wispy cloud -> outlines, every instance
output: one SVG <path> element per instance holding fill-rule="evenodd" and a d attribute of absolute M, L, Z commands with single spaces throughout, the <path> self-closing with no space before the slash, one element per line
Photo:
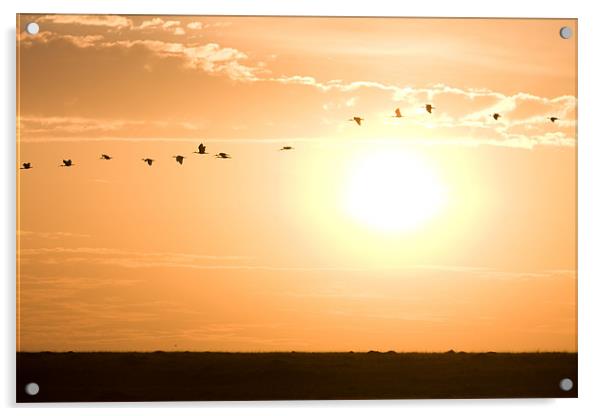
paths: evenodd
<path fill-rule="evenodd" d="M 246 54 L 237 49 L 229 47 L 223 47 L 216 43 L 210 43 L 199 45 L 187 45 L 175 42 L 166 42 L 155 40 L 128 40 L 124 41 L 104 42 L 96 46 L 103 47 L 117 47 L 130 48 L 138 46 L 143 47 L 153 52 L 160 57 L 174 57 L 183 59 L 185 68 L 201 70 L 210 74 L 222 74 L 236 81 L 253 81 L 258 80 L 258 73 L 265 71 L 261 66 L 248 65 L 241 62 L 249 58 Z"/>
<path fill-rule="evenodd" d="M 166 252 L 148 252 L 130 251 L 110 248 L 92 247 L 80 247 L 76 248 L 60 247 L 47 247 L 43 248 L 25 248 L 18 250 L 17 255 L 21 262 L 31 264 L 36 263 L 50 265 L 73 263 L 80 263 L 136 269 L 143 268 L 177 268 L 200 269 L 246 269 L 250 267 L 243 264 L 252 257 L 237 255 L 222 255 Z"/>
<path fill-rule="evenodd" d="M 203 23 L 201 22 L 191 22 L 186 25 L 186 27 L 189 29 L 195 30 L 199 30 L 203 28 Z"/>
<path fill-rule="evenodd" d="M 186 33 L 182 26 L 181 22 L 178 20 L 165 20 L 159 17 L 156 17 L 149 20 L 143 21 L 140 25 L 132 27 L 132 30 L 144 31 L 147 30 L 155 30 L 159 29 L 176 35 L 183 35 Z"/>
<path fill-rule="evenodd" d="M 340 110 L 338 109 L 350 108 L 355 106 L 359 98 L 354 96 L 353 97 L 345 98 L 340 100 L 334 101 L 329 101 L 323 104 L 322 107 L 325 111 Z"/>
<path fill-rule="evenodd" d="M 42 232 L 22 230 L 17 230 L 17 236 L 20 237 L 27 238 L 31 237 L 49 239 L 55 240 L 56 239 L 60 239 L 74 237 L 90 237 L 90 235 L 86 234 L 66 232 L 56 231 L 58 232 Z"/>
<path fill-rule="evenodd" d="M 517 118 L 513 117 L 509 119 L 502 117 L 497 125 L 510 126 L 539 123 L 550 124 L 548 116 L 553 115 L 561 119 L 558 125 L 563 126 L 571 126 L 575 124 L 574 120 L 562 120 L 576 109 L 577 102 L 576 97 L 567 95 L 551 98 L 520 92 L 512 95 L 508 95 L 488 89 L 480 88 L 458 88 L 439 83 L 428 87 L 401 86 L 370 81 L 355 81 L 346 83 L 340 80 L 331 80 L 322 82 L 311 76 L 294 75 L 290 76 L 262 78 L 258 81 L 267 81 L 285 84 L 303 85 L 310 86 L 325 92 L 330 91 L 351 92 L 363 89 L 375 89 L 390 92 L 393 105 L 401 102 L 409 104 L 413 110 L 427 102 L 434 103 L 444 95 L 463 97 L 473 101 L 478 98 L 493 98 L 493 103 L 457 118 L 448 117 L 447 122 L 453 122 L 455 126 L 464 126 L 471 127 L 477 125 L 482 125 L 483 120 L 488 120 L 493 112 L 498 112 L 506 114 L 512 112 L 524 103 L 536 103 L 542 105 L 546 111 L 541 114 L 525 118 Z"/>
<path fill-rule="evenodd" d="M 29 134 L 38 134 L 52 131 L 59 134 L 63 134 L 67 133 L 74 134 L 78 133 L 92 135 L 99 135 L 117 132 L 121 132 L 143 126 L 164 129 L 167 131 L 176 128 L 193 132 L 201 130 L 205 126 L 203 122 L 187 120 L 186 121 L 144 120 L 105 119 L 84 117 L 33 116 L 19 116 L 18 123 L 19 127 Z"/>
<path fill-rule="evenodd" d="M 40 256 L 57 256 L 64 255 L 69 256 L 68 261 L 114 261 L 126 265 L 142 265 L 146 263 L 153 264 L 164 264 L 175 265 L 192 263 L 196 261 L 209 260 L 246 260 L 251 257 L 236 255 L 212 255 L 189 253 L 159 252 L 141 252 L 99 247 L 78 247 L 74 248 L 66 247 L 45 247 L 41 248 L 26 248 L 18 251 L 19 257 Z M 85 257 L 72 257 L 77 255 Z"/>
<path fill-rule="evenodd" d="M 79 48 L 85 49 L 90 48 L 104 49 L 109 48 L 118 48 L 131 49 L 137 47 L 145 48 L 161 58 L 173 57 L 182 59 L 184 68 L 196 70 L 201 70 L 209 74 L 222 74 L 236 81 L 259 81 L 258 74 L 267 72 L 261 63 L 254 65 L 242 63 L 248 59 L 247 54 L 235 48 L 222 46 L 214 42 L 204 44 L 192 43 L 169 42 L 153 39 L 116 40 L 110 41 L 101 35 L 66 35 L 45 31 L 34 37 L 21 35 L 22 46 L 28 47 L 40 43 L 45 44 L 55 41 L 63 41 L 68 42 Z M 158 19 L 156 24 L 165 29 L 181 29 L 179 21 L 165 21 Z"/>
<path fill-rule="evenodd" d="M 544 278 L 558 276 L 576 276 L 576 271 L 567 270 L 557 271 L 552 270 L 530 271 L 507 271 L 484 267 L 445 265 L 410 265 L 367 267 L 360 267 L 341 265 L 278 265 L 250 263 L 249 260 L 256 260 L 253 256 L 162 252 L 140 252 L 109 248 L 93 247 L 80 247 L 74 248 L 62 247 L 22 248 L 17 254 L 22 260 L 46 264 L 79 263 L 95 264 L 128 268 L 181 268 L 215 270 L 254 270 L 304 272 L 337 272 L 360 273 L 379 271 L 396 273 L 396 277 L 405 276 L 414 277 L 418 274 L 428 273 L 435 276 L 439 273 L 443 275 L 458 274 L 469 277 L 482 278 Z"/>
<path fill-rule="evenodd" d="M 115 28 L 130 28 L 133 24 L 131 19 L 125 16 L 113 15 L 68 15 L 63 14 L 59 15 L 46 15 L 37 19 L 38 22 L 46 22 L 58 24 L 92 26 Z"/>

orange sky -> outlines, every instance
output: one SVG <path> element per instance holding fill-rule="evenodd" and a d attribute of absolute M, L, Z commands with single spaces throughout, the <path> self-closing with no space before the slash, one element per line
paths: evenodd
<path fill-rule="evenodd" d="M 32 162 L 34 169 L 18 171 L 18 262 L 19 278 L 18 349 L 23 350 L 395 350 L 404 351 L 477 350 L 576 350 L 576 39 L 564 40 L 557 35 L 561 26 L 577 27 L 574 20 L 365 19 L 137 16 L 21 15 L 18 19 L 18 162 Z M 42 31 L 34 37 L 20 31 L 31 20 L 39 23 Z M 211 155 L 192 154 L 202 140 Z M 188 157 L 181 167 L 171 157 L 178 153 Z M 72 168 L 58 168 L 64 158 L 74 159 Z M 365 119 L 361 127 L 347 120 L 355 115 Z M 211 156 L 226 151 L 233 159 L 220 160 Z M 157 160 L 151 168 L 139 160 L 145 156 Z M 424 103 L 433 103 L 433 115 L 423 111 Z M 114 156 L 112 161 L 98 160 L 102 152 Z M 397 106 L 406 118 L 391 118 Z"/>

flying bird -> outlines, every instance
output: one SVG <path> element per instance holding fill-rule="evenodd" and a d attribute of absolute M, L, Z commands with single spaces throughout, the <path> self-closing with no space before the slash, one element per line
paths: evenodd
<path fill-rule="evenodd" d="M 142 161 L 143 161 L 149 165 L 149 166 L 153 166 L 152 165 L 154 161 L 153 159 L 147 158 L 143 158 Z"/>
<path fill-rule="evenodd" d="M 227 159 L 232 157 L 229 154 L 222 152 L 215 154 L 215 157 L 223 159 Z"/>
<path fill-rule="evenodd" d="M 113 158 L 109 155 L 105 154 L 101 154 L 101 155 L 100 159 L 105 160 L 110 160 Z"/>
<path fill-rule="evenodd" d="M 430 104 L 426 104 L 425 107 L 426 110 L 429 114 L 433 112 L 431 111 L 436 108 L 434 107 Z"/>
<path fill-rule="evenodd" d="M 359 127 L 360 125 L 361 127 L 361 122 L 365 120 L 364 119 L 357 116 L 356 116 L 352 118 L 347 121 L 353 121 L 357 123 Z"/>
<path fill-rule="evenodd" d="M 556 117 L 549 117 L 548 119 L 553 123 L 559 119 Z"/>
<path fill-rule="evenodd" d="M 58 166 L 62 167 L 70 167 L 74 164 L 73 163 L 71 159 L 66 159 L 68 160 L 63 160 L 63 164 Z"/>
<path fill-rule="evenodd" d="M 284 146 L 280 149 L 281 151 L 286 150 L 291 150 L 295 149 L 291 146 Z"/>
<path fill-rule="evenodd" d="M 495 114 L 491 115 L 494 119 L 495 120 L 497 121 L 501 116 L 499 113 L 493 113 Z"/>
<path fill-rule="evenodd" d="M 401 113 L 399 108 L 396 108 L 395 111 L 395 115 L 390 117 L 397 118 L 401 118 L 404 116 Z"/>
<path fill-rule="evenodd" d="M 29 162 L 25 162 L 27 163 L 23 163 L 21 168 L 19 169 L 31 169 L 32 167 L 31 163 Z"/>
<path fill-rule="evenodd" d="M 186 157 L 179 155 L 174 156 L 172 157 L 175 158 L 178 164 L 182 165 L 185 158 Z"/>
<path fill-rule="evenodd" d="M 206 146 L 202 143 L 198 145 L 198 151 L 193 152 L 195 153 L 200 154 L 207 154 L 206 150 Z"/>

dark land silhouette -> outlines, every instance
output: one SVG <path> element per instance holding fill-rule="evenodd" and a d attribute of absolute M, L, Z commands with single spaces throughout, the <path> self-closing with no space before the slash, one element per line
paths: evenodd
<path fill-rule="evenodd" d="M 55 353 L 51 352 L 17 353 L 17 402 L 148 401 L 276 400 L 310 400 L 468 398 L 532 398 L 577 397 L 577 353 L 467 353 L 451 351 L 447 353 L 397 353 L 393 352 L 343 353 L 316 353 L 294 352 L 262 353 L 182 352 L 157 352 L 148 353 L 126 352 Z M 30 381 L 39 384 L 40 390 L 36 396 L 28 396 L 24 388 Z M 573 390 L 566 392 L 560 389 L 559 383 L 565 377 L 574 381 Z"/>

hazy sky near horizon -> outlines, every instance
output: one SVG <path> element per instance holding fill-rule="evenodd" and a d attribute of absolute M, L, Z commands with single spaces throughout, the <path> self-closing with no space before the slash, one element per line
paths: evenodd
<path fill-rule="evenodd" d="M 32 162 L 34 169 L 18 171 L 18 350 L 413 350 L 576 350 L 576 39 L 562 40 L 557 33 L 562 25 L 578 30 L 574 20 L 319 18 L 45 15 L 21 15 L 18 19 L 18 163 Z M 21 31 L 32 20 L 42 28 L 36 37 Z M 191 154 L 202 140 L 211 155 Z M 218 160 L 212 154 L 227 151 L 233 159 Z M 171 157 L 177 154 L 187 156 L 181 167 Z M 361 127 L 348 119 L 356 115 L 365 119 Z M 157 160 L 151 168 L 139 160 L 146 157 Z M 101 152 L 113 155 L 112 161 L 99 160 Z M 426 102 L 434 105 L 433 115 L 423 110 Z M 58 168 L 69 157 L 76 166 Z M 405 117 L 392 118 L 397 107 Z"/>

